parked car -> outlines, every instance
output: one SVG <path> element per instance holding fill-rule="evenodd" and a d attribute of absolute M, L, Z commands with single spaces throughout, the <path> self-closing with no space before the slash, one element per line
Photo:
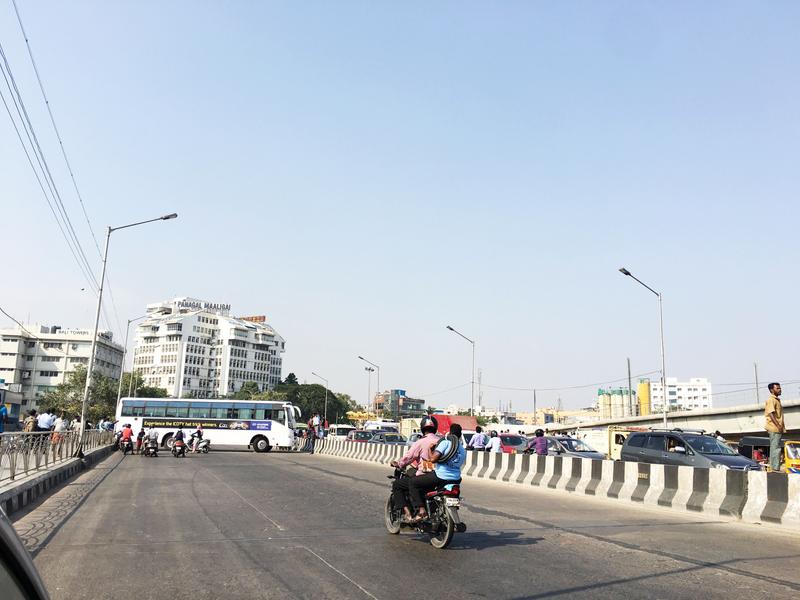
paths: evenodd
<path fill-rule="evenodd" d="M 360 430 L 354 430 L 347 433 L 346 440 L 348 441 L 359 442 L 363 442 L 365 443 L 371 440 L 375 432 L 370 431 Z"/>
<path fill-rule="evenodd" d="M 410 435 L 406 443 L 406 446 L 411 446 L 417 441 L 423 437 L 423 433 L 415 432 Z"/>
<path fill-rule="evenodd" d="M 395 445 L 403 445 L 407 442 L 406 438 L 398 433 L 390 432 L 381 432 L 373 435 L 369 442 L 374 443 L 381 443 Z"/>
<path fill-rule="evenodd" d="M 568 456 L 601 460 L 607 457 L 602 453 L 597 451 L 583 441 L 578 439 L 565 436 L 546 436 L 548 447 L 548 455 Z"/>
<path fill-rule="evenodd" d="M 740 470 L 762 470 L 760 464 L 738 453 L 725 443 L 717 440 L 714 436 L 706 435 L 701 431 L 684 431 L 679 428 L 668 431 L 634 432 L 626 439 L 621 452 L 621 460 L 658 464 Z"/>

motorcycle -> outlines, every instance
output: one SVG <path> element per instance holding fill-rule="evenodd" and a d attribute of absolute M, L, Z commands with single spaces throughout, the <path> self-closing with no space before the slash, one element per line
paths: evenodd
<path fill-rule="evenodd" d="M 425 496 L 425 506 L 428 516 L 421 521 L 410 523 L 404 522 L 402 506 L 394 507 L 393 496 L 390 492 L 385 509 L 385 524 L 388 532 L 392 534 L 398 534 L 403 528 L 407 528 L 430 535 L 430 542 L 433 547 L 439 549 L 445 549 L 451 542 L 455 532 L 464 533 L 467 528 L 466 524 L 460 521 L 458 510 L 460 506 L 460 484 L 449 484 L 429 492 Z M 394 475 L 386 476 L 392 480 L 400 479 L 408 476 L 403 470 L 395 468 Z"/>
<path fill-rule="evenodd" d="M 154 439 L 146 439 L 143 446 L 142 455 L 145 456 L 150 456 L 157 457 L 158 453 L 158 441 Z"/>
<path fill-rule="evenodd" d="M 182 440 L 175 440 L 172 446 L 172 452 L 173 456 L 177 458 L 181 457 L 185 457 L 186 453 L 186 443 Z"/>
<path fill-rule="evenodd" d="M 134 446 L 133 442 L 131 438 L 124 440 L 120 438 L 119 443 L 119 448 L 126 456 L 129 451 L 132 455 L 134 452 Z"/>

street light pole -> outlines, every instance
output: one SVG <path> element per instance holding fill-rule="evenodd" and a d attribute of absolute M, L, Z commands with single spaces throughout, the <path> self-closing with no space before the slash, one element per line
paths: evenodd
<path fill-rule="evenodd" d="M 377 370 L 377 393 L 381 393 L 380 382 L 380 366 L 374 363 L 359 355 L 357 358 L 367 363 L 373 367 Z M 373 404 L 374 407 L 374 401 Z M 369 402 L 369 397 L 368 400 Z"/>
<path fill-rule="evenodd" d="M 449 325 L 445 327 L 451 331 L 455 333 L 467 341 L 472 344 L 472 357 L 471 380 L 471 396 L 470 415 L 474 416 L 474 395 L 475 373 L 475 341 L 467 337 L 458 331 L 454 328 Z"/>
<path fill-rule="evenodd" d="M 663 320 L 663 311 L 662 294 L 649 286 L 640 280 L 624 267 L 618 270 L 624 275 L 630 277 L 636 281 L 641 285 L 657 296 L 658 300 L 659 312 L 660 343 L 661 365 L 661 384 L 663 396 L 663 427 L 667 429 L 668 395 L 666 383 L 665 360 L 664 335 Z"/>
<path fill-rule="evenodd" d="M 371 409 L 369 405 L 371 400 L 370 398 L 371 392 L 371 374 L 376 370 L 369 366 L 365 366 L 365 370 L 368 374 L 368 385 L 367 406 L 367 410 Z"/>
<path fill-rule="evenodd" d="M 102 262 L 101 278 L 99 284 L 98 297 L 90 357 L 86 376 L 86 380 L 81 409 L 80 427 L 78 444 L 79 452 L 81 447 L 83 435 L 86 428 L 86 410 L 89 398 L 89 394 L 93 376 L 93 371 L 96 355 L 96 350 L 100 316 L 102 305 L 102 299 L 109 247 L 111 233 L 115 231 L 157 221 L 177 218 L 177 212 L 157 218 L 116 227 L 107 226 L 107 234 Z"/>
<path fill-rule="evenodd" d="M 118 388 L 117 405 L 119 405 L 121 394 L 122 382 L 128 343 L 130 324 L 147 317 L 149 315 L 144 315 L 133 319 L 128 319 L 127 324 L 124 348 L 123 353 L 122 364 Z M 131 376 L 128 383 L 132 385 L 133 369 L 132 367 Z"/>
<path fill-rule="evenodd" d="M 327 421 L 327 411 L 328 389 L 328 380 L 316 373 L 312 371 L 312 375 L 316 376 L 325 382 L 325 390 L 324 413 L 324 420 Z"/>

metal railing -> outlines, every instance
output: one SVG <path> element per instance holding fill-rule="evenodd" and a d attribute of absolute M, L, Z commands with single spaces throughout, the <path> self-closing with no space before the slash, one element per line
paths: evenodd
<path fill-rule="evenodd" d="M 0 483 L 41 470 L 45 470 L 59 463 L 74 457 L 78 450 L 79 431 L 69 431 L 64 433 L 48 432 L 40 432 L 24 433 L 20 432 L 0 434 Z M 113 432 L 96 431 L 85 431 L 82 446 L 83 452 L 113 443 Z"/>

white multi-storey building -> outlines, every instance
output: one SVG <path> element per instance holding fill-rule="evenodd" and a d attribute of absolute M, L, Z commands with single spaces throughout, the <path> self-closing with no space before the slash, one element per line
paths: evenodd
<path fill-rule="evenodd" d="M 133 371 L 141 375 L 146 386 L 165 388 L 170 397 L 221 397 L 238 391 L 245 382 L 255 381 L 262 391 L 271 390 L 281 379 L 282 357 L 285 345 L 283 338 L 268 324 L 264 316 L 236 318 L 229 315 L 230 305 L 208 302 L 186 297 L 182 297 L 147 305 L 147 318 L 138 327 L 133 362 Z"/>
<path fill-rule="evenodd" d="M 93 329 L 63 329 L 59 326 L 25 325 L 0 330 L 0 380 L 5 380 L 5 384 L 19 384 L 23 396 L 22 406 L 26 408 L 37 408 L 37 399 L 44 393 L 65 382 L 69 374 L 79 365 L 88 366 L 91 350 Z M 123 357 L 123 346 L 113 342 L 113 334 L 108 331 L 98 331 L 94 371 L 117 380 L 121 373 Z"/>
<path fill-rule="evenodd" d="M 681 383 L 675 378 L 667 377 L 666 382 L 668 401 L 668 411 L 707 409 L 713 408 L 712 385 L 706 378 L 691 378 L 687 381 Z M 663 412 L 664 402 L 664 393 L 660 381 L 650 381 L 650 390 L 651 412 L 656 413 Z"/>

